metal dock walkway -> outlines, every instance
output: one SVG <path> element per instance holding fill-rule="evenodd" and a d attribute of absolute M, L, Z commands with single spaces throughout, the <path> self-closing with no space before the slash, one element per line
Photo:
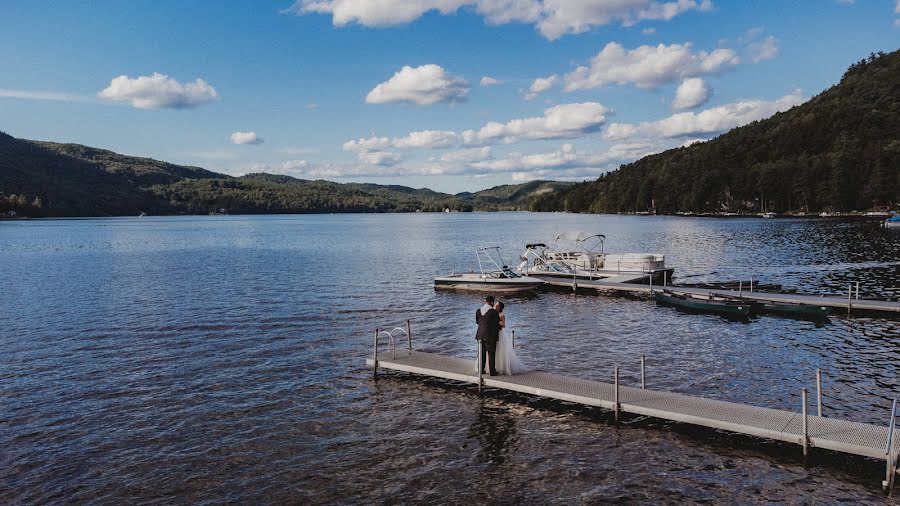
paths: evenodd
<path fill-rule="evenodd" d="M 619 282 L 607 280 L 578 280 L 573 284 L 573 280 L 547 276 L 531 275 L 544 281 L 551 286 L 571 288 L 575 285 L 579 289 L 592 289 L 598 291 L 619 291 L 643 293 L 650 294 L 663 288 L 668 288 L 679 292 L 705 295 L 714 293 L 763 302 L 784 302 L 844 309 L 850 311 L 855 310 L 875 312 L 900 314 L 900 302 L 854 298 L 850 292 L 847 296 L 821 296 L 786 293 L 777 293 L 742 290 L 696 288 L 673 285 L 666 286 Z"/>
<path fill-rule="evenodd" d="M 897 455 L 900 448 L 900 430 L 893 431 L 897 414 L 896 400 L 888 427 L 811 415 L 806 410 L 806 389 L 802 391 L 803 409 L 796 412 L 766 408 L 641 388 L 618 385 L 618 367 L 614 373 L 615 383 L 604 383 L 535 371 L 517 375 L 488 377 L 480 375 L 475 361 L 425 352 L 413 351 L 407 325 L 403 331 L 409 341 L 409 349 L 399 349 L 394 346 L 394 336 L 387 332 L 376 331 L 374 355 L 365 362 L 375 370 L 386 369 L 457 381 L 484 386 L 613 410 L 617 420 L 620 412 L 646 416 L 802 445 L 805 456 L 811 446 L 866 457 L 885 460 L 887 464 L 884 487 L 889 490 L 897 472 Z M 385 353 L 378 353 L 378 338 L 385 335 L 391 338 L 391 349 Z M 888 437 L 894 442 L 888 451 Z"/>

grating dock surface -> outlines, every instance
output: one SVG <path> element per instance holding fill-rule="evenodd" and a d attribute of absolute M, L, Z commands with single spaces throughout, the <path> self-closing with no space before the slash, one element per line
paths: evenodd
<path fill-rule="evenodd" d="M 801 413 L 696 397 L 675 393 L 630 387 L 619 385 L 620 411 L 803 445 L 803 417 Z M 511 376 L 482 377 L 484 386 L 615 410 L 615 384 L 606 383 L 535 371 Z M 887 427 L 825 417 L 807 416 L 807 432 L 810 446 L 856 455 L 886 460 Z M 419 351 L 398 350 L 378 355 L 378 368 L 388 369 L 477 384 L 479 380 L 475 361 Z M 900 445 L 900 432 L 893 437 L 895 445 Z M 374 366 L 373 358 L 368 358 L 367 365 Z"/>

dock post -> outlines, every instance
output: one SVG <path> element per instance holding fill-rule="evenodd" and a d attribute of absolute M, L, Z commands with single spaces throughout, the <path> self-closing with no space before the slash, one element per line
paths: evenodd
<path fill-rule="evenodd" d="M 848 288 L 848 317 L 850 317 L 852 308 L 852 286 L 851 284 Z"/>
<path fill-rule="evenodd" d="M 754 277 L 750 276 L 750 281 L 749 279 L 750 284 L 750 288 L 749 290 L 752 295 L 753 291 L 753 278 Z"/>
<path fill-rule="evenodd" d="M 804 464 L 808 458 L 809 450 L 808 428 L 807 405 L 807 389 L 803 388 L 801 391 L 802 403 L 802 417 L 803 415 L 802 424 L 802 437 Z"/>
<path fill-rule="evenodd" d="M 885 492 L 890 492 L 895 479 L 896 469 L 896 457 L 893 451 L 893 434 L 896 423 L 895 419 L 896 417 L 897 400 L 896 397 L 893 401 L 889 418 L 889 422 L 886 443 L 886 479 L 882 482 Z"/>
<path fill-rule="evenodd" d="M 858 280 L 855 284 L 855 299 L 858 300 L 859 298 L 859 284 Z"/>
<path fill-rule="evenodd" d="M 817 392 L 817 416 L 822 418 L 822 378 L 821 369 L 817 368 L 816 374 Z"/>
<path fill-rule="evenodd" d="M 649 277 L 650 281 L 650 290 L 651 296 L 653 293 L 653 278 L 652 273 Z"/>
<path fill-rule="evenodd" d="M 614 407 L 615 419 L 615 423 L 618 424 L 619 420 L 619 410 L 620 406 L 619 399 L 619 369 L 617 365 L 614 370 L 614 382 L 615 390 L 614 401 L 615 405 Z"/>
<path fill-rule="evenodd" d="M 482 392 L 483 380 L 483 370 L 484 364 L 482 363 L 483 351 L 483 342 L 480 340 L 478 340 L 478 355 L 476 360 L 478 368 L 478 392 L 480 396 Z"/>
<path fill-rule="evenodd" d="M 742 280 L 739 280 L 739 297 L 743 298 L 742 291 Z"/>
<path fill-rule="evenodd" d="M 645 389 L 645 355 L 641 353 L 641 389 Z"/>
<path fill-rule="evenodd" d="M 408 341 L 408 348 L 410 352 L 412 351 L 411 336 L 411 328 L 410 321 L 409 318 L 406 322 Z"/>
<path fill-rule="evenodd" d="M 373 367 L 373 376 L 377 376 L 378 360 L 377 361 L 378 353 L 378 341 L 379 329 L 376 329 L 374 336 L 374 344 Z"/>
<path fill-rule="evenodd" d="M 512 346 L 514 349 L 515 345 L 515 331 L 514 328 L 511 332 L 511 338 Z"/>

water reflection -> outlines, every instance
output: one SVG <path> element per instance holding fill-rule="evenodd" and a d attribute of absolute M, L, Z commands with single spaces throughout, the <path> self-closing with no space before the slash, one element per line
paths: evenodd
<path fill-rule="evenodd" d="M 516 419 L 505 406 L 482 400 L 476 412 L 476 416 L 469 429 L 468 438 L 476 440 L 480 447 L 476 458 L 477 462 L 495 465 L 502 465 L 507 461 L 517 442 Z"/>

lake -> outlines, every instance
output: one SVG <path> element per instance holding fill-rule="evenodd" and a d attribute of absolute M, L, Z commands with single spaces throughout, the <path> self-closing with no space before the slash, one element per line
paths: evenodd
<path fill-rule="evenodd" d="M 816 452 L 804 468 L 800 448 L 634 417 L 616 428 L 607 412 L 494 391 L 481 399 L 473 388 L 389 374 L 374 380 L 365 365 L 375 327 L 393 327 L 410 318 L 416 349 L 475 357 L 473 313 L 481 304 L 479 295 L 435 292 L 432 277 L 474 265 L 477 246 L 499 245 L 513 265 L 526 242 L 550 241 L 559 231 L 578 229 L 605 233 L 607 252 L 661 252 L 675 269 L 675 283 L 752 278 L 807 292 L 838 295 L 859 281 L 861 297 L 900 297 L 900 235 L 863 220 L 650 217 L 521 213 L 164 217 L 0 222 L 0 503 L 136 502 L 157 503 L 230 502 L 257 503 L 534 502 L 743 502 L 882 503 L 883 463 Z M 900 388 L 900 322 L 891 319 L 833 316 L 826 323 L 768 317 L 740 323 L 713 316 L 683 314 L 642 299 L 573 294 L 562 291 L 504 298 L 510 328 L 515 329 L 519 356 L 533 368 L 608 382 L 617 364 L 624 384 L 639 384 L 639 354 L 647 354 L 647 387 L 799 411 L 801 387 L 814 391 L 816 367 L 824 371 L 825 415 L 882 424 Z"/>

